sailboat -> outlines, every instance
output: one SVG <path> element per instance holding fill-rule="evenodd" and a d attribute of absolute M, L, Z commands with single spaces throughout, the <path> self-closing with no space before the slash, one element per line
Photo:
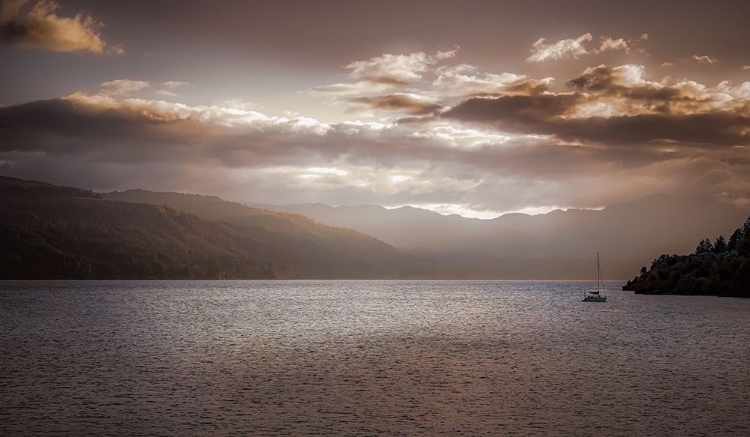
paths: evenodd
<path fill-rule="evenodd" d="M 590 290 L 584 295 L 583 302 L 606 302 L 607 297 L 601 293 L 601 274 L 599 258 L 599 252 L 597 252 L 597 290 Z"/>

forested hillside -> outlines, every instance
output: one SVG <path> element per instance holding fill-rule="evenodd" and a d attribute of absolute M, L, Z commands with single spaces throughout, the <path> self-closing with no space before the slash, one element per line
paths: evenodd
<path fill-rule="evenodd" d="M 702 295 L 718 295 L 742 297 L 750 297 L 750 216 L 742 226 L 732 233 L 728 240 L 721 235 L 713 242 L 709 239 L 705 239 L 700 242 L 693 253 L 689 255 L 662 255 L 653 261 L 650 268 L 643 267 L 639 276 L 628 282 L 622 289 L 645 294 L 679 294 Z"/>
<path fill-rule="evenodd" d="M 98 278 L 133 279 L 156 278 L 215 279 L 330 278 L 396 278 L 429 276 L 429 270 L 421 260 L 400 253 L 392 247 L 371 237 L 349 230 L 325 226 L 300 216 L 259 211 L 255 217 L 242 216 L 233 221 L 209 220 L 165 206 L 107 200 L 89 191 L 9 178 L 0 177 L 0 247 L 0 279 Z"/>

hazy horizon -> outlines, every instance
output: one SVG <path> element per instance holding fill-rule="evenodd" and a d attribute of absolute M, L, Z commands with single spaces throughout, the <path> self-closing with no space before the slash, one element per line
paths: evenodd
<path fill-rule="evenodd" d="M 635 202 L 649 198 L 665 196 L 688 200 L 694 199 L 717 200 L 709 196 L 674 196 L 664 193 L 655 193 L 631 199 L 627 199 L 621 202 L 588 208 L 564 207 L 553 206 L 548 208 L 507 211 L 491 214 L 482 214 L 478 216 L 462 214 L 458 212 L 447 211 L 406 204 L 390 206 L 362 203 L 338 204 L 330 204 L 319 202 L 289 203 L 282 202 L 274 203 L 255 203 L 223 197 L 219 194 L 213 193 L 196 193 L 182 190 L 168 191 L 149 190 L 142 188 L 125 188 L 117 190 L 91 190 L 99 194 L 107 194 L 115 192 L 146 191 L 157 193 L 195 195 L 210 197 L 215 197 L 228 202 L 238 203 L 245 206 L 262 208 L 269 207 L 305 206 L 321 206 L 335 208 L 379 207 L 388 210 L 396 210 L 404 208 L 413 208 L 432 212 L 444 216 L 456 215 L 465 218 L 483 220 L 492 220 L 508 214 L 522 214 L 532 216 L 545 215 L 555 211 L 579 210 L 584 211 L 602 211 L 608 207 Z M 41 182 L 50 183 L 46 181 L 38 180 Z M 87 187 L 76 187 L 87 189 Z"/>

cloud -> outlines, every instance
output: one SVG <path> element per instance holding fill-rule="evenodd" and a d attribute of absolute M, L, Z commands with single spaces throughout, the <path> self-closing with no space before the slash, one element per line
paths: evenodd
<path fill-rule="evenodd" d="M 256 195 L 252 200 L 269 202 L 283 194 L 285 199 L 300 199 L 306 194 L 331 203 L 368 201 L 387 204 L 459 202 L 478 183 L 504 168 L 509 173 L 525 166 L 525 171 L 538 171 L 524 164 L 538 159 L 541 149 L 535 149 L 536 138 L 525 138 L 442 124 L 433 125 L 421 136 L 409 127 L 358 122 L 327 124 L 304 118 L 292 119 L 269 117 L 250 111 L 239 111 L 221 107 L 196 107 L 135 99 L 120 100 L 96 96 L 76 95 L 0 109 L 0 161 L 13 164 L 11 175 L 48 179 L 51 175 L 81 185 L 106 189 L 131 187 L 149 183 L 152 188 L 188 190 L 204 192 L 206 176 L 210 175 L 211 186 L 223 194 L 243 189 Z M 305 176 L 311 167 L 339 169 L 338 174 Z M 390 175 L 412 175 L 411 181 L 402 181 L 396 185 Z M 515 147 L 529 148 L 524 153 Z"/>
<path fill-rule="evenodd" d="M 531 50 L 532 54 L 525 60 L 528 62 L 542 62 L 550 60 L 557 60 L 571 57 L 575 59 L 590 52 L 583 46 L 585 42 L 593 41 L 593 37 L 590 33 L 586 33 L 574 39 L 564 39 L 551 44 L 545 44 L 545 38 L 541 38 L 534 43 Z"/>
<path fill-rule="evenodd" d="M 750 197 L 746 158 L 748 147 L 750 82 L 735 86 L 725 81 L 712 88 L 693 81 L 650 80 L 644 67 L 638 65 L 600 66 L 587 69 L 565 83 L 564 89 L 534 88 L 535 80 L 521 75 L 484 73 L 471 66 L 443 70 L 443 76 L 462 76 L 437 88 L 348 97 L 345 101 L 368 108 L 399 112 L 418 120 L 411 123 L 362 121 L 327 123 L 305 116 L 277 117 L 264 114 L 255 107 L 235 102 L 204 106 L 128 97 L 130 94 L 72 94 L 65 97 L 0 107 L 0 173 L 100 189 L 146 188 L 219 194 L 244 202 L 300 202 L 406 204 L 455 205 L 476 210 L 502 211 L 551 205 L 592 207 L 649 194 L 656 188 L 677 194 L 696 189 L 693 181 L 699 180 L 706 195 L 727 196 L 737 203 Z M 457 95 L 461 89 L 470 93 L 451 102 L 440 99 L 441 93 Z M 168 85 L 151 83 L 151 88 L 168 89 Z"/>
<path fill-rule="evenodd" d="M 357 82 L 345 82 L 311 88 L 305 92 L 315 95 L 331 96 L 336 100 L 340 98 L 350 102 L 354 99 L 361 97 L 376 97 L 407 85 L 412 85 L 423 80 L 423 74 L 432 73 L 435 65 L 452 58 L 459 52 L 459 46 L 450 50 L 438 51 L 433 54 L 428 54 L 424 52 L 416 52 L 404 55 L 385 54 L 365 60 L 354 61 L 343 68 L 350 70 L 349 77 Z"/>
<path fill-rule="evenodd" d="M 508 95 L 490 98 L 471 98 L 464 101 L 444 113 L 442 117 L 464 121 L 490 124 L 509 132 L 540 132 L 546 135 L 551 130 L 547 125 L 556 118 L 569 113 L 583 100 L 582 96 L 575 94 L 546 94 L 533 96 L 525 95 Z"/>
<path fill-rule="evenodd" d="M 511 149 L 516 145 L 529 145 L 541 140 L 539 136 L 528 137 L 460 127 L 452 123 L 435 122 L 428 128 L 371 122 L 346 122 L 330 124 L 303 117 L 271 117 L 255 111 L 219 106 L 191 106 L 175 103 L 130 98 L 124 99 L 99 95 L 74 94 L 64 98 L 32 102 L 0 109 L 0 153 L 34 156 L 85 156 L 86 160 L 109 164 L 134 165 L 147 162 L 196 163 L 234 168 L 280 165 L 307 165 L 315 161 L 318 167 L 330 167 L 326 163 L 344 159 L 350 165 L 365 165 L 387 167 L 416 162 L 432 165 L 458 163 L 465 165 L 489 168 L 502 161 L 503 149 L 493 148 L 493 143 Z"/>
<path fill-rule="evenodd" d="M 167 81 L 162 83 L 162 86 L 167 89 L 174 89 L 179 87 L 183 87 L 192 85 L 191 83 L 183 81 Z"/>
<path fill-rule="evenodd" d="M 359 82 L 347 83 L 339 83 L 315 87 L 307 90 L 308 93 L 320 95 L 343 96 L 359 96 L 371 94 L 378 94 L 393 88 L 393 84 L 377 83 L 373 83 L 366 81 L 357 81 Z"/>
<path fill-rule="evenodd" d="M 714 64 L 718 63 L 718 60 L 714 57 L 713 57 L 706 55 L 694 55 L 690 58 L 700 63 L 707 64 Z"/>
<path fill-rule="evenodd" d="M 158 83 L 152 83 L 147 81 L 124 79 L 120 79 L 105 82 L 100 85 L 99 94 L 107 96 L 123 96 L 137 92 L 146 89 L 159 87 L 154 94 L 165 96 L 174 97 L 180 96 L 172 90 L 178 88 L 192 85 L 191 83 L 182 81 L 169 81 Z"/>
<path fill-rule="evenodd" d="M 30 0 L 5 0 L 0 6 L 0 23 L 5 23 L 10 21 L 18 15 L 23 5 Z"/>
<path fill-rule="evenodd" d="M 493 125 L 503 131 L 525 134 L 535 133 L 552 136 L 564 142 L 650 148 L 660 145 L 666 150 L 673 149 L 685 150 L 708 147 L 721 147 L 727 149 L 750 146 L 750 105 L 746 102 L 750 92 L 750 81 L 735 87 L 725 81 L 712 89 L 690 80 L 669 84 L 645 80 L 643 66 L 629 65 L 613 67 L 602 66 L 586 69 L 582 75 L 567 82 L 568 91 L 541 95 L 507 95 L 494 98 L 472 98 L 464 101 L 443 113 L 442 117 Z"/>
<path fill-rule="evenodd" d="M 350 77 L 370 82 L 391 85 L 403 85 L 421 80 L 422 74 L 431 66 L 437 63 L 454 57 L 460 48 L 457 47 L 448 51 L 438 51 L 433 55 L 429 55 L 423 52 L 416 52 L 406 55 L 385 54 L 365 60 L 352 62 L 343 68 L 350 70 Z"/>
<path fill-rule="evenodd" d="M 442 52 L 429 56 L 421 52 L 408 55 L 398 55 L 402 61 L 406 58 L 419 59 L 419 75 L 411 78 L 416 81 L 410 84 L 408 91 L 412 94 L 416 93 L 434 100 L 464 98 L 474 95 L 491 95 L 515 93 L 520 94 L 542 93 L 547 91 L 554 78 L 533 79 L 528 76 L 505 72 L 497 74 L 479 71 L 475 66 L 464 63 L 450 66 L 445 65 L 437 66 L 438 59 L 451 59 L 458 49 L 457 48 L 450 51 Z M 407 74 L 398 73 L 400 80 L 395 80 L 392 70 L 389 79 L 376 75 L 366 80 L 315 87 L 304 92 L 316 95 L 332 96 L 340 101 L 360 103 L 375 102 L 377 98 L 387 95 L 402 94 L 392 92 L 407 85 Z M 374 58 L 379 66 L 386 64 L 383 60 L 395 55 L 384 55 Z M 425 83 L 424 78 L 433 77 L 432 83 Z"/>
<path fill-rule="evenodd" d="M 349 99 L 350 102 L 363 105 L 369 108 L 384 110 L 398 111 L 414 115 L 425 115 L 435 113 L 443 109 L 443 106 L 433 99 L 413 93 L 396 93 L 392 94 L 372 97 L 360 97 Z"/>
<path fill-rule="evenodd" d="M 537 80 L 531 79 L 527 76 L 510 73 L 504 73 L 496 74 L 479 72 L 475 66 L 464 64 L 453 66 L 442 66 L 436 69 L 436 77 L 432 83 L 432 89 L 440 95 L 457 96 L 464 97 L 474 95 L 484 95 L 500 93 L 537 93 L 546 91 L 554 79 L 548 78 Z"/>
<path fill-rule="evenodd" d="M 591 33 L 586 33 L 574 39 L 564 39 L 548 45 L 542 37 L 533 44 L 531 50 L 532 54 L 525 61 L 534 63 L 571 58 L 575 59 L 587 55 L 594 55 L 612 51 L 622 51 L 627 54 L 631 53 L 632 45 L 632 40 L 626 40 L 622 38 L 614 39 L 610 37 L 602 37 L 598 47 L 592 48 L 586 48 L 585 43 L 593 41 L 593 37 Z M 635 41 L 637 42 L 648 40 L 648 34 L 644 34 Z M 641 48 L 639 52 L 645 53 Z"/>
<path fill-rule="evenodd" d="M 679 58 L 678 61 L 679 63 L 684 64 L 690 62 L 696 62 L 704 64 L 715 64 L 719 63 L 718 59 L 714 57 L 707 55 L 694 55 L 688 58 Z M 672 62 L 664 62 L 660 65 L 663 67 L 670 67 L 675 64 Z"/>
<path fill-rule="evenodd" d="M 73 17 L 60 17 L 54 12 L 60 7 L 54 0 L 41 0 L 35 3 L 26 15 L 22 15 L 21 10 L 23 6 L 29 0 L 10 0 L 5 2 L 0 10 L 0 43 L 33 48 L 43 48 L 61 52 L 87 51 L 96 54 L 102 54 L 106 52 L 107 44 L 102 38 L 99 29 L 103 26 L 88 14 L 80 13 Z M 120 45 L 114 45 L 109 52 L 115 54 L 124 54 L 124 47 Z"/>
<path fill-rule="evenodd" d="M 109 47 L 108 53 L 116 55 L 121 55 L 125 54 L 125 45 L 121 43 L 120 44 L 116 44 Z"/>
<path fill-rule="evenodd" d="M 623 93 L 630 89 L 647 84 L 645 77 L 645 69 L 643 66 L 630 64 L 615 67 L 611 67 L 606 65 L 602 65 L 585 69 L 580 76 L 567 82 L 568 87 L 578 90 L 586 91 Z M 649 83 L 656 87 L 661 86 L 655 83 Z"/>
<path fill-rule="evenodd" d="M 150 88 L 151 84 L 149 82 L 125 79 L 119 79 L 105 82 L 100 85 L 100 93 L 107 95 L 120 96 L 132 93 L 146 88 Z"/>
<path fill-rule="evenodd" d="M 177 88 L 184 87 L 192 85 L 191 83 L 182 81 L 167 81 L 160 84 L 163 89 L 158 89 L 155 94 L 164 96 L 173 97 L 177 97 L 180 95 L 173 91 L 171 91 Z"/>
<path fill-rule="evenodd" d="M 602 39 L 599 49 L 594 52 L 597 53 L 602 53 L 608 51 L 622 51 L 626 53 L 626 54 L 630 52 L 630 48 L 628 44 L 624 39 L 620 38 L 616 40 L 608 37 Z"/>

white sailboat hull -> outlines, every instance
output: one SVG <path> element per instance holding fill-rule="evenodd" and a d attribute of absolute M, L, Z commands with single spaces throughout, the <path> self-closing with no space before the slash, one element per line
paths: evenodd
<path fill-rule="evenodd" d="M 586 302 L 606 302 L 606 296 L 587 296 L 581 301 Z"/>

